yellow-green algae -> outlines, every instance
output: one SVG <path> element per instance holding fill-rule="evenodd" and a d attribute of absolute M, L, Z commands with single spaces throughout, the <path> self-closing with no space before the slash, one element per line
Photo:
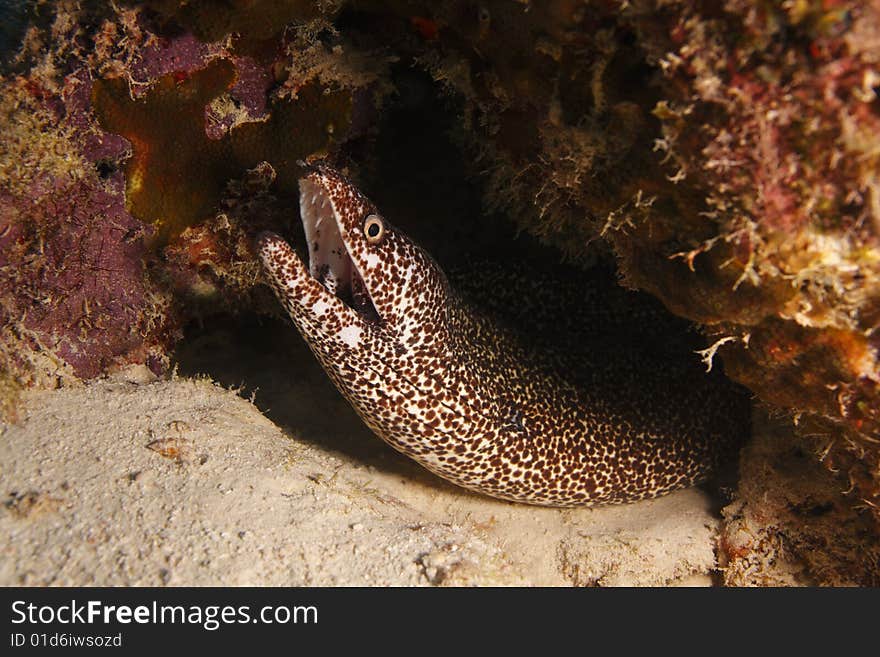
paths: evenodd
<path fill-rule="evenodd" d="M 310 84 L 298 90 L 296 99 L 274 101 L 267 119 L 238 125 L 220 139 L 210 139 L 205 133 L 205 107 L 232 87 L 235 81 L 235 65 L 227 59 L 216 59 L 202 69 L 189 74 L 173 73 L 160 77 L 142 97 L 132 98 L 128 81 L 122 78 L 96 80 L 91 97 L 94 110 L 103 129 L 123 136 L 131 142 L 133 154 L 125 165 L 127 209 L 136 217 L 156 227 L 156 241 L 161 244 L 178 235 L 186 228 L 212 215 L 229 180 L 239 176 L 262 161 L 270 162 L 277 174 L 276 184 L 280 193 L 295 195 L 301 170 L 297 161 L 328 148 L 333 143 L 333 133 L 344 133 L 350 122 L 351 94 L 345 91 L 324 92 L 317 84 Z"/>

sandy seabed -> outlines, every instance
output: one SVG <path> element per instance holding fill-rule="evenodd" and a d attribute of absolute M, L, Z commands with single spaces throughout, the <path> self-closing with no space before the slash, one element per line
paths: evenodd
<path fill-rule="evenodd" d="M 211 379 L 189 373 L 158 381 L 136 371 L 80 387 L 24 393 L 18 423 L 3 426 L 0 436 L 0 486 L 7 499 L 0 509 L 0 585 L 710 585 L 713 581 L 720 516 L 710 496 L 699 487 L 641 503 L 592 509 L 550 509 L 498 501 L 451 486 L 390 449 L 367 430 L 323 376 L 302 345 L 288 344 L 283 357 L 256 351 L 253 343 L 215 335 L 198 344 L 181 369 L 199 370 L 200 356 L 213 353 L 216 366 Z M 252 395 L 227 388 L 235 377 L 257 389 Z M 244 344 L 244 352 L 229 349 L 228 344 Z"/>

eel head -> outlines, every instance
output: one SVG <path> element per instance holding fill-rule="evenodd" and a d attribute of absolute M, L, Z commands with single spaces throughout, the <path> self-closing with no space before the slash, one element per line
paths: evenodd
<path fill-rule="evenodd" d="M 262 233 L 258 239 L 258 252 L 272 286 L 305 339 L 325 363 L 353 351 L 370 351 L 388 366 L 390 359 L 400 359 L 404 353 L 430 351 L 437 347 L 445 324 L 445 309 L 449 296 L 448 284 L 442 271 L 428 254 L 384 218 L 373 203 L 339 172 L 326 165 L 316 165 L 300 182 L 300 212 L 306 238 L 309 264 L 305 265 L 288 243 L 274 233 Z"/>

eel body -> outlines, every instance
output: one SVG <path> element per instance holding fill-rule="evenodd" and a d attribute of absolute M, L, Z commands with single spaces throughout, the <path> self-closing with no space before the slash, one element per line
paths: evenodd
<path fill-rule="evenodd" d="M 595 505 L 651 498 L 699 482 L 748 435 L 749 401 L 743 393 L 721 377 L 694 375 L 695 363 L 682 366 L 646 355 L 598 357 L 574 364 L 563 349 L 542 348 L 538 341 L 525 340 L 461 300 L 431 256 L 385 219 L 372 202 L 338 171 L 320 164 L 300 181 L 300 210 L 308 248 L 309 265 L 276 233 L 261 233 L 257 247 L 266 275 L 285 309 L 331 379 L 368 426 L 385 441 L 446 480 L 484 494 L 517 502 L 556 506 Z M 592 353 L 604 355 L 612 353 L 599 344 Z"/>

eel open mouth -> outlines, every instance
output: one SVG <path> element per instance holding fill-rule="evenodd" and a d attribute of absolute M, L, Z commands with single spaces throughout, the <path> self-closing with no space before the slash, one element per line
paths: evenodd
<path fill-rule="evenodd" d="M 378 323 L 380 319 L 366 286 L 341 237 L 339 223 L 331 202 L 322 184 L 309 176 L 300 180 L 300 210 L 309 256 L 309 273 L 329 291 L 370 322 Z"/>

